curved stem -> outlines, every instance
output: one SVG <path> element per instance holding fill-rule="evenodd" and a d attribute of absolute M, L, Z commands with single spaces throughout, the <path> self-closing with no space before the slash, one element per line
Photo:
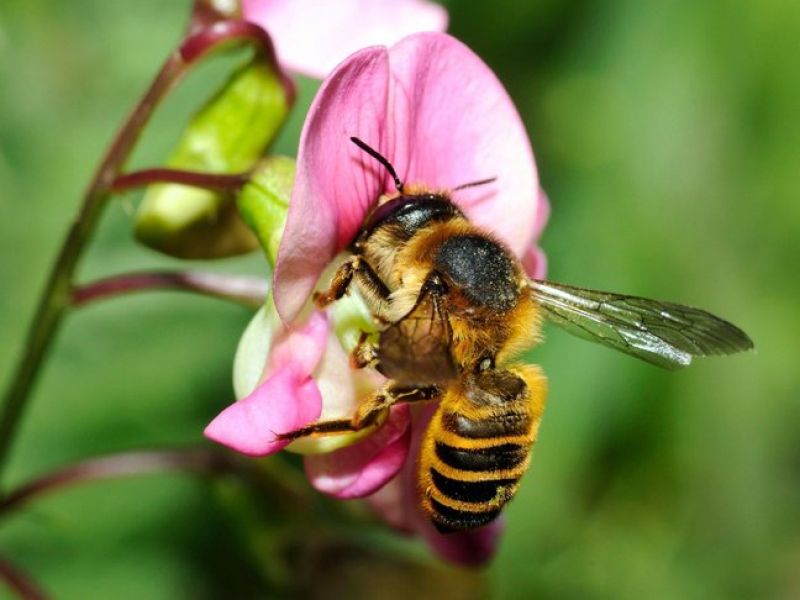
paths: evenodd
<path fill-rule="evenodd" d="M 182 75 L 186 66 L 179 53 L 173 53 L 166 62 L 138 105 L 130 115 L 116 137 L 96 173 L 85 195 L 80 209 L 70 228 L 49 276 L 25 343 L 23 356 L 18 364 L 0 411 L 0 469 L 2 469 L 12 440 L 12 436 L 23 410 L 41 363 L 71 301 L 71 282 L 82 252 L 92 233 L 110 194 L 112 184 L 132 150 L 142 130 L 158 104 Z"/>
<path fill-rule="evenodd" d="M 309 489 L 295 473 L 283 467 L 276 458 L 258 462 L 242 458 L 216 448 L 195 448 L 125 452 L 87 459 L 58 469 L 34 479 L 10 492 L 0 500 L 0 517 L 5 516 L 35 500 L 76 484 L 135 475 L 143 475 L 171 471 L 190 472 L 202 475 L 236 474 L 268 491 L 278 501 L 293 512 L 307 510 L 309 502 Z"/>
<path fill-rule="evenodd" d="M 93 481 L 138 474 L 146 474 L 171 470 L 193 471 L 204 474 L 220 472 L 224 470 L 226 458 L 220 453 L 207 450 L 183 450 L 179 451 L 153 451 L 129 452 L 89 459 L 63 468 L 33 480 L 6 495 L 0 502 L 0 516 L 21 507 L 33 499 L 41 497 L 77 483 Z"/>
<path fill-rule="evenodd" d="M 245 173 L 241 174 L 219 174 L 164 168 L 152 168 L 132 172 L 121 175 L 114 180 L 111 191 L 119 192 L 156 183 L 172 183 L 179 184 L 222 192 L 237 192 L 249 179 L 250 175 Z"/>
<path fill-rule="evenodd" d="M 157 290 L 172 290 L 192 292 L 238 303 L 251 308 L 258 308 L 263 305 L 269 288 L 268 281 L 262 278 L 240 275 L 232 275 L 195 271 L 144 271 L 117 275 L 92 282 L 74 288 L 72 294 L 72 306 L 79 307 L 103 299 L 127 293 Z"/>
<path fill-rule="evenodd" d="M 7 559 L 0 557 L 0 580 L 4 581 L 9 589 L 16 593 L 18 597 L 24 600 L 46 600 L 47 597 L 35 583 L 30 578 L 30 577 L 8 561 Z"/>
<path fill-rule="evenodd" d="M 232 42 L 245 42 L 254 43 L 262 55 L 273 64 L 282 77 L 289 91 L 293 90 L 292 84 L 277 66 L 271 41 L 266 33 L 255 25 L 242 21 L 219 21 L 186 38 L 177 50 L 170 55 L 145 94 L 123 125 L 110 146 L 85 194 L 79 211 L 71 226 L 47 281 L 25 343 L 23 353 L 12 376 L 11 382 L 0 406 L 0 476 L 4 467 L 16 427 L 20 420 L 40 366 L 72 300 L 72 280 L 81 255 L 113 190 L 113 185 L 156 107 L 192 64 L 220 45 Z"/>

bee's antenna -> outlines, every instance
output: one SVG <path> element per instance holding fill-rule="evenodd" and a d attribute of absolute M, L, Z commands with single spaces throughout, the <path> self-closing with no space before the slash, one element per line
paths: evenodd
<path fill-rule="evenodd" d="M 497 177 L 493 177 L 485 179 L 462 184 L 454 188 L 453 187 L 453 191 L 457 191 L 473 187 L 475 187 L 491 183 L 497 180 Z"/>
<path fill-rule="evenodd" d="M 360 148 L 374 158 L 384 166 L 392 177 L 397 191 L 401 193 L 403 192 L 403 183 L 399 178 L 396 172 L 391 164 L 388 160 L 357 137 L 351 137 L 350 140 Z"/>

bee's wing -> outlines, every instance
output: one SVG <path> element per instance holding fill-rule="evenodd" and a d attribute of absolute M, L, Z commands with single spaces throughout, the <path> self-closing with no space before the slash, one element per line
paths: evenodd
<path fill-rule="evenodd" d="M 703 310 L 672 303 L 581 288 L 548 281 L 532 280 L 529 284 L 533 296 L 550 320 L 572 333 L 591 341 L 598 342 L 664 368 L 673 369 L 689 365 L 694 356 L 729 354 L 754 348 L 753 343 L 745 333 L 734 325 Z"/>
<path fill-rule="evenodd" d="M 430 384 L 445 382 L 453 379 L 457 373 L 450 350 L 452 334 L 442 297 L 432 292 L 422 291 L 414 307 L 408 314 L 381 333 L 378 351 L 379 371 L 390 378 L 403 383 Z"/>

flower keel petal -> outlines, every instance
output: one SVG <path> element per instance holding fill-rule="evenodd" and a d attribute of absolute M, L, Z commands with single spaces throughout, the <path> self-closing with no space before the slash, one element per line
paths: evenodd
<path fill-rule="evenodd" d="M 290 442 L 278 439 L 276 435 L 300 428 L 317 419 L 322 411 L 322 398 L 316 383 L 308 376 L 301 375 L 290 369 L 283 369 L 271 376 L 250 395 L 228 407 L 213 420 L 204 431 L 204 435 L 210 439 L 242 453 L 254 456 L 264 456 L 279 451 Z"/>
<path fill-rule="evenodd" d="M 326 314 L 315 310 L 309 317 L 307 322 L 301 326 L 284 328 L 278 335 L 270 352 L 268 372 L 272 373 L 287 367 L 305 376 L 309 375 L 316 369 L 322 358 L 328 343 L 328 335 L 330 331 Z"/>
<path fill-rule="evenodd" d="M 342 499 L 360 498 L 376 492 L 397 474 L 403 465 L 407 456 L 410 442 L 410 411 L 406 405 L 394 406 L 386 423 L 378 430 L 367 438 L 355 444 L 327 454 L 306 457 L 305 462 L 306 473 L 313 486 L 320 491 Z"/>
<path fill-rule="evenodd" d="M 444 534 L 439 533 L 432 527 L 425 527 L 421 532 L 426 541 L 437 554 L 448 561 L 464 566 L 474 567 L 482 565 L 493 556 L 500 536 L 506 526 L 502 516 L 487 525 L 473 530 Z"/>

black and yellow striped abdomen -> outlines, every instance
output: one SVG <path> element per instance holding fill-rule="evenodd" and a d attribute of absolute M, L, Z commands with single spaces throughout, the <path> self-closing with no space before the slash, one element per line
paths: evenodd
<path fill-rule="evenodd" d="M 542 413 L 546 391 L 546 381 L 538 368 L 525 366 L 506 370 L 493 370 L 482 373 L 448 389 L 426 433 L 419 462 L 422 505 L 436 527 L 442 532 L 471 529 L 487 524 L 497 517 L 506 503 L 514 496 L 520 479 L 527 469 Z"/>

